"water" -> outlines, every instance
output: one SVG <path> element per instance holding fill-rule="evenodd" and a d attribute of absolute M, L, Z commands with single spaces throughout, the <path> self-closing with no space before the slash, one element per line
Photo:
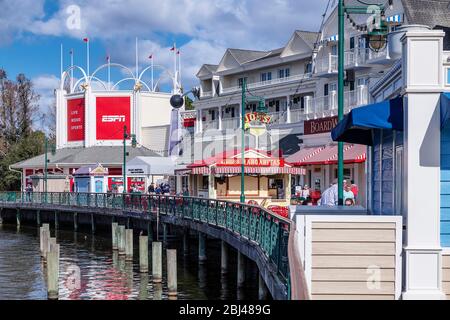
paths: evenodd
<path fill-rule="evenodd" d="M 168 300 L 165 254 L 163 256 L 163 284 L 153 285 L 151 274 L 139 274 L 137 238 L 134 245 L 134 262 L 127 262 L 112 251 L 110 235 L 93 235 L 59 230 L 56 235 L 61 248 L 59 288 L 60 300 Z M 203 265 L 199 265 L 197 258 L 197 242 L 195 238 L 191 239 L 189 244 L 190 252 L 189 256 L 184 256 L 180 239 L 173 237 L 168 240 L 165 248 L 178 249 L 178 300 L 240 300 L 257 299 L 257 271 L 253 261 L 246 264 L 246 287 L 238 290 L 236 286 L 236 255 L 230 248 L 229 265 L 230 273 L 225 276 L 220 276 L 220 242 L 208 240 L 207 247 L 208 261 Z M 0 226 L 0 300 L 40 300 L 47 299 L 45 267 L 40 257 L 38 229 L 26 227 L 17 230 L 15 226 Z"/>

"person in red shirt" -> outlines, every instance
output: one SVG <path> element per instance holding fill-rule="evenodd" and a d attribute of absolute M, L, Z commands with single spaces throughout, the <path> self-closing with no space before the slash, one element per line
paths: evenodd
<path fill-rule="evenodd" d="M 351 190 L 353 193 L 355 197 L 355 202 L 356 200 L 358 195 L 359 189 L 357 185 L 355 183 L 354 185 L 354 180 L 351 180 L 351 185 L 352 183 Z"/>

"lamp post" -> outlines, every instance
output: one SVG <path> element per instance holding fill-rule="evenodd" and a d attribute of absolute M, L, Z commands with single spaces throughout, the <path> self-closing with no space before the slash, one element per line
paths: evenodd
<path fill-rule="evenodd" d="M 123 145 L 123 189 L 123 193 L 127 193 L 127 189 L 126 172 L 126 159 L 127 155 L 126 148 L 126 141 L 128 138 L 127 127 L 125 124 L 124 128 Z"/>
<path fill-rule="evenodd" d="M 344 69 L 345 43 L 345 14 L 365 14 L 378 13 L 384 18 L 385 6 L 381 4 L 377 4 L 362 6 L 344 6 L 344 0 L 339 0 L 338 5 L 338 118 L 339 122 L 343 120 L 344 116 L 344 79 L 345 73 Z M 387 41 L 386 39 L 387 29 L 384 21 L 380 19 L 380 25 L 376 28 L 372 29 L 368 32 L 369 38 L 369 46 L 371 50 L 379 50 Z M 343 187 L 344 175 L 344 142 L 338 142 L 338 206 L 344 206 L 344 191 Z M 389 0 L 388 3 L 391 8 L 392 5 L 392 0 Z M 374 10 L 374 6 L 379 7 L 378 11 Z M 376 46 L 372 45 L 376 42 Z M 371 40 L 375 37 L 374 41 Z"/>
<path fill-rule="evenodd" d="M 246 88 L 246 80 L 244 76 L 242 84 L 242 91 L 241 114 L 241 190 L 240 201 L 241 203 L 245 203 L 245 116 L 246 96 L 245 92 Z"/>
<path fill-rule="evenodd" d="M 48 139 L 49 138 L 45 137 L 44 152 L 44 196 L 45 202 L 47 202 L 48 183 L 48 161 L 49 163 L 48 154 L 48 147 L 49 149 Z M 55 148 L 57 147 L 53 144 L 50 145 L 52 155 L 55 155 L 56 151 Z"/>

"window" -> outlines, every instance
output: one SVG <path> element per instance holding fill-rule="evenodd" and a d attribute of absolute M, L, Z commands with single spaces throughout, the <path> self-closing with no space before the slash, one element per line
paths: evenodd
<path fill-rule="evenodd" d="M 207 176 L 202 176 L 202 190 L 209 190 L 209 177 Z"/>
<path fill-rule="evenodd" d="M 215 110 L 211 110 L 211 121 L 215 121 Z"/>
<path fill-rule="evenodd" d="M 326 84 L 324 86 L 324 96 L 328 96 L 329 94 L 329 86 L 330 85 Z"/>
<path fill-rule="evenodd" d="M 395 166 L 395 210 L 394 214 L 399 215 L 403 215 L 403 206 L 404 202 L 403 191 L 403 174 L 404 176 L 403 167 L 403 146 L 397 146 L 395 156 L 396 157 Z"/>
<path fill-rule="evenodd" d="M 306 63 L 305 69 L 305 73 L 312 73 L 312 64 L 310 61 L 307 65 Z"/>
<path fill-rule="evenodd" d="M 447 68 L 446 71 L 447 75 L 446 80 L 447 85 L 450 85 L 450 68 Z"/>
<path fill-rule="evenodd" d="M 355 48 L 355 37 L 351 37 L 350 40 L 350 48 L 351 50 Z"/>
<path fill-rule="evenodd" d="M 246 76 L 245 78 L 239 78 L 238 81 L 238 87 L 241 88 L 242 88 L 244 79 L 245 79 L 246 83 L 248 83 L 247 79 L 248 81 L 248 79 Z"/>
<path fill-rule="evenodd" d="M 331 54 L 333 55 L 337 55 L 337 45 L 332 45 L 331 48 Z"/>
<path fill-rule="evenodd" d="M 367 79 L 365 78 L 361 78 L 357 79 L 357 84 L 358 86 L 362 86 L 367 85 Z"/>
<path fill-rule="evenodd" d="M 355 82 L 354 81 L 350 81 L 349 83 L 350 89 L 350 91 L 354 91 L 355 89 Z"/>
<path fill-rule="evenodd" d="M 330 92 L 331 91 L 335 91 L 336 93 L 337 89 L 337 84 L 335 83 L 333 83 L 329 85 Z"/>
<path fill-rule="evenodd" d="M 272 80 L 272 73 L 270 72 L 264 72 L 266 73 L 261 73 L 261 82 L 270 81 Z"/>
<path fill-rule="evenodd" d="M 282 78 L 286 78 L 290 77 L 290 69 L 288 68 L 284 69 L 281 69 L 278 71 L 279 75 L 280 80 Z"/>

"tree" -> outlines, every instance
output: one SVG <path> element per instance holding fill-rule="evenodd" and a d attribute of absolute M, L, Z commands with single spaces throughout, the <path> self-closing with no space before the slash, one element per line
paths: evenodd
<path fill-rule="evenodd" d="M 33 121 L 33 117 L 37 116 L 37 112 L 38 108 L 37 104 L 36 104 L 40 97 L 34 92 L 32 84 L 30 80 L 26 78 L 24 74 L 18 74 L 16 81 L 17 113 L 18 137 L 27 136 L 31 133 L 32 129 Z"/>
<path fill-rule="evenodd" d="M 193 101 L 192 99 L 187 96 L 185 98 L 185 110 L 194 110 Z"/>

